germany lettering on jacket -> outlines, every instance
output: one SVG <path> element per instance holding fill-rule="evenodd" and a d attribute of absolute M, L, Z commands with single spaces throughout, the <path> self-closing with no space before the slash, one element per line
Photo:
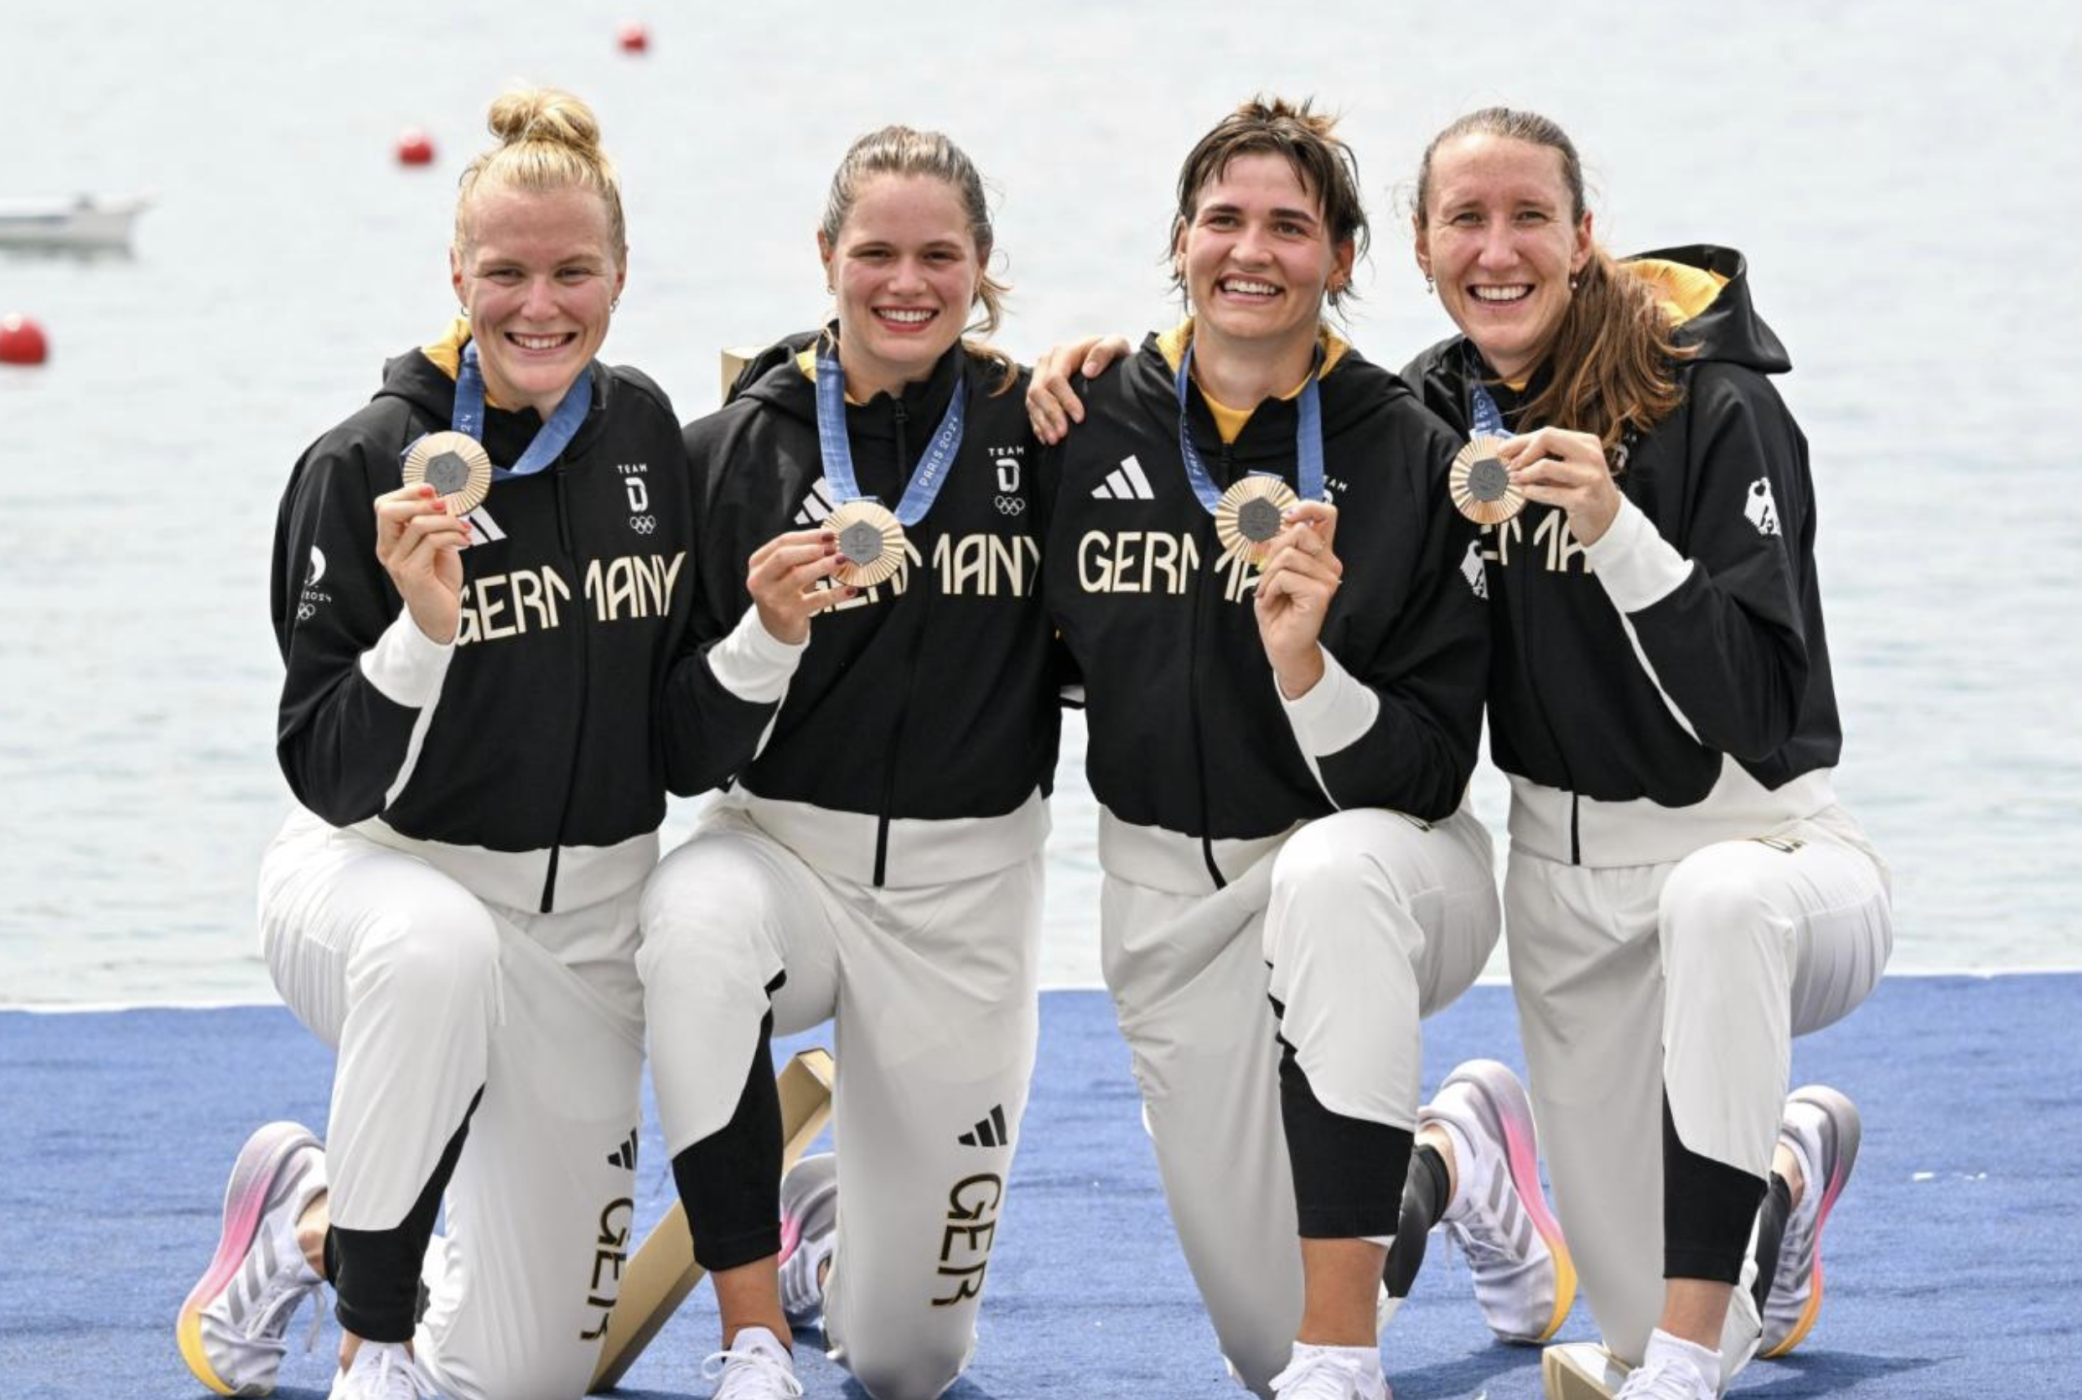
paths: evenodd
<path fill-rule="evenodd" d="M 572 587 L 554 565 L 478 577 L 463 588 L 457 646 L 496 640 L 561 626 L 564 615 L 561 607 L 572 599 Z M 591 603 L 593 619 L 602 623 L 663 617 L 669 611 L 675 583 L 688 554 L 683 549 L 670 557 L 629 555 L 588 561 L 582 580 L 583 597 Z"/>

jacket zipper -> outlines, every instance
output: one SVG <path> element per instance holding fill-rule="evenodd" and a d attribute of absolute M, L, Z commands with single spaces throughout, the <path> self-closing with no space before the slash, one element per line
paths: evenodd
<path fill-rule="evenodd" d="M 571 745 L 571 761 L 559 816 L 556 840 L 550 851 L 540 903 L 540 913 L 553 913 L 562 847 L 565 843 L 575 790 L 579 780 L 582 736 L 586 722 L 588 681 L 590 666 L 590 629 L 581 610 L 577 628 L 580 656 L 578 671 L 578 712 Z M 569 517 L 565 464 L 560 460 L 552 469 L 555 485 L 555 499 L 559 540 L 564 551 L 566 564 L 577 576 L 576 555 Z"/>
<path fill-rule="evenodd" d="M 905 733 L 918 652 L 926 621 L 925 612 L 926 598 L 921 595 L 920 606 L 921 614 L 906 645 L 905 664 L 900 705 L 888 748 L 885 752 L 881 798 L 877 824 L 872 884 L 879 889 L 885 882 L 890 824 L 899 754 Z M 904 480 L 909 468 L 907 433 L 908 412 L 901 396 L 892 400 L 898 480 Z M 922 569 L 913 586 L 922 590 L 927 587 Z M 892 597 L 891 607 L 899 601 Z"/>
<path fill-rule="evenodd" d="M 1203 860 L 1218 890 L 1226 887 L 1226 879 L 1217 862 L 1211 835 L 1210 790 L 1199 698 L 1203 691 L 1199 675 L 1199 640 L 1204 629 L 1209 625 L 1205 603 L 1209 590 L 1205 578 L 1195 577 L 1194 582 L 1194 605 L 1193 624 L 1189 637 L 1188 677 L 1189 685 L 1188 705 L 1198 787 L 1198 806 Z M 1231 444 L 1224 440 L 1220 453 L 1220 479 L 1225 484 L 1230 481 L 1233 468 Z M 1196 530 L 1204 536 L 1206 531 L 1196 520 Z M 1204 547 L 1212 552 L 1213 546 L 1203 540 Z"/>

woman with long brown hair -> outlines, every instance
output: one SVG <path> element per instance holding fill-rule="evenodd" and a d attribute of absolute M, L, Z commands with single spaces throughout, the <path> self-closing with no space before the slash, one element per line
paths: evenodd
<path fill-rule="evenodd" d="M 1404 372 L 1431 408 L 1472 439 L 1455 486 L 1464 509 L 1480 520 L 1495 641 L 1488 708 L 1493 758 L 1512 783 L 1506 932 L 1533 1097 L 1562 1222 L 1611 1357 L 1549 1349 L 1549 1395 L 1709 1400 L 1756 1348 L 1780 1356 L 1807 1335 L 1821 1300 L 1819 1234 L 1857 1154 L 1858 1115 L 1843 1094 L 1815 1085 L 1787 1096 L 1791 1038 L 1846 1016 L 1878 982 L 1892 945 L 1887 870 L 1831 788 L 1841 737 L 1815 569 L 1815 511 L 1806 440 L 1767 377 L 1790 368 L 1782 346 L 1751 305 L 1745 260 L 1728 248 L 1686 247 L 1617 262 L 1595 241 L 1577 150 L 1556 124 L 1532 113 L 1488 108 L 1453 122 L 1424 152 L 1413 219 L 1417 264 L 1462 333 L 1420 355 Z"/>

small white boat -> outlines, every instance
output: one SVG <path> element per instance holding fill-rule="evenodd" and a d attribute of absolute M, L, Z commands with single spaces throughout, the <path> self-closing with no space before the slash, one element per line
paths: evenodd
<path fill-rule="evenodd" d="M 0 200 L 0 247 L 35 248 L 105 248 L 128 247 L 135 218 L 149 203 L 143 198 L 104 202 L 85 195 L 72 199 Z"/>

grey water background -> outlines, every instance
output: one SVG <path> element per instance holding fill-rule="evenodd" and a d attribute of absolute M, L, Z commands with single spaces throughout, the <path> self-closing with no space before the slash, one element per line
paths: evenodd
<path fill-rule="evenodd" d="M 691 417 L 717 402 L 716 350 L 813 323 L 826 309 L 811 235 L 831 170 L 851 135 L 893 119 L 948 129 L 997 186 L 998 266 L 1017 291 L 1001 342 L 1023 356 L 1087 328 L 1140 331 L 1170 321 L 1160 266 L 1176 165 L 1193 139 L 1239 98 L 1259 90 L 1311 95 L 1342 112 L 1365 175 L 1376 237 L 1350 334 L 1391 366 L 1449 329 L 1410 262 L 1406 190 L 1424 140 L 1462 110 L 1498 102 L 1545 110 L 1573 131 L 1591 167 L 1599 232 L 1619 251 L 1711 240 L 1748 252 L 1757 302 L 1791 349 L 1797 370 L 1780 384 L 1811 438 L 1821 507 L 1821 563 L 1847 741 L 1838 787 L 1893 864 L 1900 970 L 2082 965 L 2082 728 L 2078 728 L 2077 497 L 2067 423 L 2081 370 L 2082 12 L 2061 3 L 1758 3 L 1702 12 L 1619 3 L 1249 6 L 1162 0 L 1007 7 L 505 3 L 144 6 L 107 0 L 4 0 L 0 16 L 0 195 L 153 193 L 131 259 L 0 258 L 0 310 L 33 313 L 54 340 L 48 367 L 0 370 L 0 1004 L 269 999 L 251 917 L 255 865 L 288 800 L 270 750 L 278 665 L 267 621 L 268 536 L 284 472 L 306 442 L 367 398 L 384 357 L 426 339 L 453 309 L 445 262 L 454 186 L 493 94 L 513 79 L 564 84 L 594 103 L 625 178 L 633 261 L 607 356 L 649 369 Z M 1093 813 L 1072 733 L 1051 846 L 1047 972 L 1052 984 L 1097 983 Z M 441 150 L 431 171 L 396 168 L 391 143 L 405 125 L 425 126 Z M 651 23 L 652 52 L 623 56 L 614 34 L 627 18 Z M 1474 800 L 1500 827 L 1504 788 L 1485 767 Z"/>

